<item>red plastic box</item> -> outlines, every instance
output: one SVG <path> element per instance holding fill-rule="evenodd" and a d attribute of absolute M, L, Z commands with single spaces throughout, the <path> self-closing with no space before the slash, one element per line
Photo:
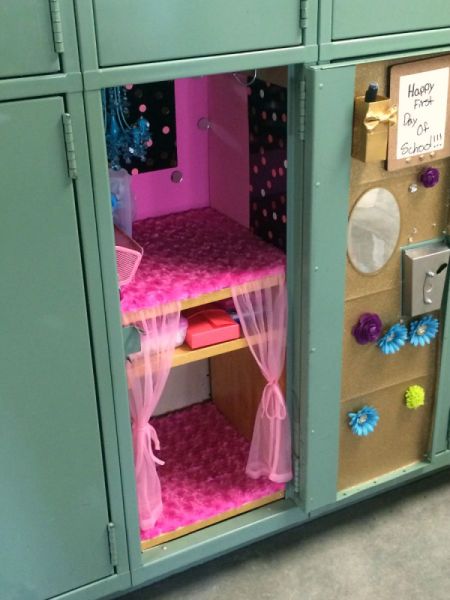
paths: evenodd
<path fill-rule="evenodd" d="M 188 346 L 192 349 L 200 348 L 239 338 L 240 336 L 240 327 L 228 314 L 225 310 L 210 305 L 192 309 L 183 313 L 188 320 L 188 326 L 185 340 Z"/>

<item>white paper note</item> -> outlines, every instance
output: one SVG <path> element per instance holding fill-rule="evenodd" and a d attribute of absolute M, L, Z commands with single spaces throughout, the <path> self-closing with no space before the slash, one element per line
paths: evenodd
<path fill-rule="evenodd" d="M 447 101 L 449 77 L 449 67 L 408 75 L 401 76 L 399 85 L 398 123 L 397 146 L 397 159 L 403 159 L 432 152 L 444 148 L 447 113 Z"/>

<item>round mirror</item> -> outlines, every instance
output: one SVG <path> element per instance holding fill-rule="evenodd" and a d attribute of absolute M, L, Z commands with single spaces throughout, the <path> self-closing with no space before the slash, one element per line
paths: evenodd
<path fill-rule="evenodd" d="M 362 273 L 372 273 L 377 271 L 385 265 L 392 255 L 396 247 L 400 230 L 400 211 L 395 198 L 391 192 L 383 188 L 373 188 L 362 195 L 356 204 L 350 216 L 348 232 L 348 252 L 349 258 L 354 267 Z"/>

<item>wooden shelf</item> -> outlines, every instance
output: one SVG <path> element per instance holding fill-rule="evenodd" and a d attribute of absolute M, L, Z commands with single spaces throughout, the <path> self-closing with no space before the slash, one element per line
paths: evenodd
<path fill-rule="evenodd" d="M 231 288 L 225 288 L 206 294 L 196 297 L 188 299 L 181 301 L 181 311 L 191 308 L 227 299 L 232 297 L 232 293 Z"/>
<path fill-rule="evenodd" d="M 277 501 L 283 499 L 285 495 L 285 491 L 280 491 L 257 500 L 247 503 L 238 508 L 227 511 L 205 520 L 183 527 L 181 527 L 173 531 L 162 534 L 152 539 L 141 541 L 141 550 L 144 551 L 156 546 L 166 543 L 170 541 L 223 521 L 233 517 Z"/>
<path fill-rule="evenodd" d="M 185 344 L 175 350 L 173 358 L 172 367 L 178 366 L 202 360 L 242 349 L 248 347 L 248 342 L 242 337 L 238 339 L 195 350 L 191 349 Z M 205 305 L 232 297 L 231 288 L 223 288 L 210 293 L 180 301 L 181 311 L 199 306 Z M 155 314 L 155 308 L 144 308 L 138 311 L 128 312 L 122 314 L 122 326 L 137 325 L 142 318 L 149 318 Z M 278 280 L 277 276 L 270 276 L 265 279 L 266 285 L 271 286 L 275 286 Z M 142 363 L 142 375 L 144 372 L 144 368 Z M 255 284 L 259 281 L 255 279 Z"/>
<path fill-rule="evenodd" d="M 175 350 L 172 365 L 174 367 L 198 361 L 223 354 L 246 348 L 248 345 L 244 337 L 237 339 L 193 350 L 184 344 Z"/>
<path fill-rule="evenodd" d="M 172 367 L 175 367 L 202 360 L 245 348 L 248 346 L 247 342 L 244 337 L 194 350 L 191 349 L 185 344 L 175 349 L 172 363 Z M 139 374 L 144 374 L 144 362 L 142 359 L 140 367 Z"/>

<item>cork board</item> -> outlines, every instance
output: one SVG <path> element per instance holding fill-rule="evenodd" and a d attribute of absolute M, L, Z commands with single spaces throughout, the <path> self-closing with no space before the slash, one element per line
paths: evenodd
<path fill-rule="evenodd" d="M 376 477 L 422 460 L 427 451 L 429 434 L 433 412 L 434 376 L 430 375 L 426 377 L 417 377 L 390 387 L 348 401 L 343 403 L 341 413 L 341 442 L 339 464 L 338 489 L 342 490 L 368 481 Z M 348 425 L 347 413 L 359 409 L 364 405 L 374 406 L 380 414 L 380 419 L 374 432 L 366 437 L 359 437 L 354 435 Z M 404 394 L 408 386 L 414 384 L 424 386 L 426 396 L 425 405 L 415 410 L 407 409 L 404 403 Z"/>
<path fill-rule="evenodd" d="M 345 310 L 343 350 L 343 375 L 341 401 L 344 402 L 385 387 L 393 386 L 402 381 L 435 373 L 437 357 L 439 348 L 439 340 L 435 339 L 426 347 L 415 347 L 410 344 L 406 344 L 401 351 L 393 355 L 384 355 L 375 344 L 359 345 L 351 333 L 352 328 L 362 313 L 367 312 L 376 312 L 385 324 L 389 325 L 399 321 L 400 315 L 398 298 L 396 290 L 391 290 L 386 293 L 384 292 L 356 299 L 346 303 Z"/>
<path fill-rule="evenodd" d="M 352 159 L 350 194 L 348 203 L 349 214 L 362 194 L 374 187 L 384 187 L 393 193 L 400 208 L 401 224 L 397 246 L 390 260 L 376 274 L 360 274 L 347 259 L 341 400 L 342 411 L 341 424 L 339 490 L 361 483 L 421 459 L 429 441 L 434 390 L 438 369 L 439 339 L 434 340 L 431 345 L 420 349 L 407 344 L 398 354 L 386 356 L 374 345 L 361 346 L 352 338 L 351 329 L 363 312 L 375 312 L 379 314 L 386 328 L 401 319 L 401 247 L 436 238 L 447 230 L 450 181 L 450 159 L 444 158 L 432 163 L 440 170 L 441 179 L 437 187 L 426 189 L 420 186 L 416 194 L 409 191 L 410 183 L 416 183 L 423 166 L 418 164 L 394 171 L 386 171 L 384 162 L 366 163 Z M 376 432 L 366 439 L 356 438 L 347 425 L 347 412 L 371 403 L 380 410 L 381 420 Z M 355 80 L 355 96 L 363 94 L 369 81 L 378 81 L 381 94 L 387 94 L 390 67 L 396 63 L 389 61 L 357 65 Z M 404 407 L 403 395 L 408 386 L 426 381 L 427 404 L 417 415 Z"/>
<path fill-rule="evenodd" d="M 372 165 L 357 161 L 353 162 L 351 186 L 349 209 L 350 213 L 361 196 L 367 191 L 375 187 L 384 187 L 394 195 L 400 210 L 401 221 L 400 226 L 400 233 L 396 249 L 391 258 L 381 270 L 373 274 L 363 274 L 358 271 L 347 261 L 346 297 L 350 299 L 377 292 L 390 289 L 399 284 L 401 276 L 401 260 L 400 247 L 436 238 L 447 231 L 448 206 L 449 200 L 446 192 L 450 187 L 449 159 L 440 161 L 434 165 L 441 170 L 441 180 L 439 185 L 428 189 L 420 186 L 417 192 L 413 194 L 408 189 L 410 184 L 417 181 L 421 168 L 413 168 L 395 175 L 389 173 L 382 169 L 373 169 Z M 373 175 L 368 182 L 367 171 Z M 360 166 L 368 165 L 366 169 Z"/>
<path fill-rule="evenodd" d="M 398 108 L 398 120 L 396 125 L 389 128 L 388 170 L 402 169 L 413 164 L 421 164 L 445 157 L 450 156 L 450 118 L 447 101 L 450 97 L 450 55 L 412 62 L 394 66 L 390 69 L 390 98 Z"/>

